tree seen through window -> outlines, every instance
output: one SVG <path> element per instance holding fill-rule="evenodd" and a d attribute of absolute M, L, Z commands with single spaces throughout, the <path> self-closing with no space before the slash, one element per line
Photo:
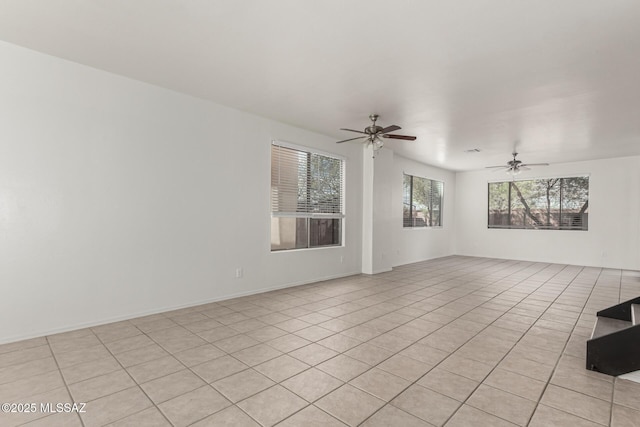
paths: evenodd
<path fill-rule="evenodd" d="M 579 230 L 588 230 L 589 186 L 589 176 L 564 178 L 553 178 L 517 181 L 495 182 L 488 184 L 489 193 L 488 228 L 519 228 L 542 229 Z"/>
<path fill-rule="evenodd" d="M 435 227 L 442 226 L 442 206 L 443 184 L 442 182 L 404 174 L 403 181 L 403 227 Z"/>

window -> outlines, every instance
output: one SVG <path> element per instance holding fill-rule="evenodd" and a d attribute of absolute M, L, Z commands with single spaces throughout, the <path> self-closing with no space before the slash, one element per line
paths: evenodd
<path fill-rule="evenodd" d="M 437 227 L 442 226 L 442 206 L 443 182 L 428 179 L 404 174 L 403 181 L 403 227 Z"/>
<path fill-rule="evenodd" d="M 274 141 L 271 148 L 271 251 L 342 245 L 342 240 L 344 169 L 344 160 L 339 158 L 310 151 L 304 148 Z"/>
<path fill-rule="evenodd" d="M 488 184 L 488 228 L 495 228 L 540 229 L 568 230 L 588 230 L 589 184 L 589 176 L 543 179 L 500 182 L 493 182 Z"/>

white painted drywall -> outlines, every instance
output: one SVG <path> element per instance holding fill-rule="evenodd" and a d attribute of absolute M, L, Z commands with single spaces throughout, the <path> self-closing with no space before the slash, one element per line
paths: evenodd
<path fill-rule="evenodd" d="M 393 173 L 394 155 L 393 151 L 383 148 L 376 153 L 374 161 L 374 175 L 373 179 L 374 185 L 373 210 L 373 249 L 372 253 L 373 257 L 374 273 L 380 273 L 392 270 L 392 266 L 393 230 L 392 226 L 393 220 L 392 214 L 394 206 L 392 196 L 392 191 L 394 178 Z M 372 149 L 371 146 L 365 155 L 367 157 L 372 156 Z"/>
<path fill-rule="evenodd" d="M 363 253 L 369 250 L 371 271 L 457 253 L 467 255 L 640 269 L 640 157 L 554 165 L 529 176 L 591 174 L 589 232 L 512 230 L 488 230 L 486 226 L 487 181 L 497 176 L 485 171 L 455 173 L 409 160 L 382 149 L 373 181 L 366 183 L 372 210 L 363 213 L 363 148 L 357 144 L 336 144 L 327 137 L 5 43 L 0 43 L 0 316 L 0 343 L 286 286 L 356 273 L 364 269 Z M 346 156 L 346 210 L 344 247 L 271 253 L 269 249 L 269 152 L 271 139 L 279 139 Z M 445 182 L 443 228 L 402 229 L 402 172 Z M 372 235 L 363 237 L 363 218 L 368 222 Z M 243 278 L 235 279 L 236 268 L 243 268 Z"/>
<path fill-rule="evenodd" d="M 560 164 L 536 168 L 518 175 L 518 179 L 565 176 L 564 177 L 590 174 L 589 218 L 589 231 L 524 230 L 487 229 L 488 182 L 509 178 L 501 172 L 481 171 L 463 172 L 457 173 L 456 204 L 456 253 L 467 255 L 615 268 L 640 270 L 640 156 Z"/>
<path fill-rule="evenodd" d="M 367 274 L 374 274 L 374 239 L 373 235 L 374 225 L 374 182 L 375 164 L 374 159 L 370 156 L 371 151 L 370 147 L 363 146 L 362 153 L 363 160 L 362 165 L 362 241 L 361 249 L 362 267 L 362 273 Z"/>
<path fill-rule="evenodd" d="M 393 232 L 393 242 L 392 265 L 396 266 L 455 254 L 455 222 L 456 178 L 455 172 L 446 170 L 416 162 L 395 154 L 392 172 L 385 179 L 392 183 L 392 221 L 387 225 Z M 422 228 L 403 228 L 403 173 L 426 178 L 438 180 L 444 182 L 443 203 L 443 216 L 442 227 Z"/>
<path fill-rule="evenodd" d="M 366 145 L 363 150 L 363 184 L 362 207 L 363 213 L 362 234 L 363 238 L 362 249 L 362 272 L 366 274 L 374 274 L 391 271 L 392 231 L 389 225 L 392 221 L 391 215 L 392 209 L 392 180 L 389 173 L 393 170 L 393 151 L 383 148 L 378 151 L 374 160 L 372 147 Z"/>
<path fill-rule="evenodd" d="M 362 153 L 359 144 L 337 144 L 327 137 L 5 43 L 0 43 L 0 280 L 0 343 L 279 287 L 361 272 L 361 229 Z M 269 181 L 270 173 L 270 140 L 279 139 L 346 156 L 346 210 L 344 247 L 270 253 Z M 243 278 L 235 279 L 236 268 L 243 268 Z"/>

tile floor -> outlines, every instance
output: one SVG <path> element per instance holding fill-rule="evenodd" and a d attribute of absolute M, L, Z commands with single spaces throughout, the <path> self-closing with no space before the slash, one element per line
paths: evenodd
<path fill-rule="evenodd" d="M 395 268 L 392 272 L 371 276 L 360 275 L 219 302 L 0 346 L 0 401 L 19 403 L 87 402 L 85 413 L 0 413 L 1 426 L 234 426 L 475 426 L 640 426 L 640 384 L 584 370 L 585 342 L 594 324 L 596 311 L 640 294 L 640 272 L 454 256 Z"/>

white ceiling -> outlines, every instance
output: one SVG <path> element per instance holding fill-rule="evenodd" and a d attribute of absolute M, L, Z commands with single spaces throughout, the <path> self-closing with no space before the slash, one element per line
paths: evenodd
<path fill-rule="evenodd" d="M 46 53 L 189 94 L 331 136 L 337 140 L 353 136 L 339 127 L 362 129 L 369 124 L 368 114 L 378 112 L 380 125 L 398 124 L 404 128 L 399 132 L 419 137 L 416 142 L 388 141 L 387 146 L 407 157 L 455 170 L 468 170 L 508 161 L 516 139 L 524 162 L 563 162 L 640 154 L 640 1 L 636 0 L 453 0 L 323 0 L 0 0 L 0 39 Z M 463 152 L 474 147 L 482 151 L 476 155 Z"/>

